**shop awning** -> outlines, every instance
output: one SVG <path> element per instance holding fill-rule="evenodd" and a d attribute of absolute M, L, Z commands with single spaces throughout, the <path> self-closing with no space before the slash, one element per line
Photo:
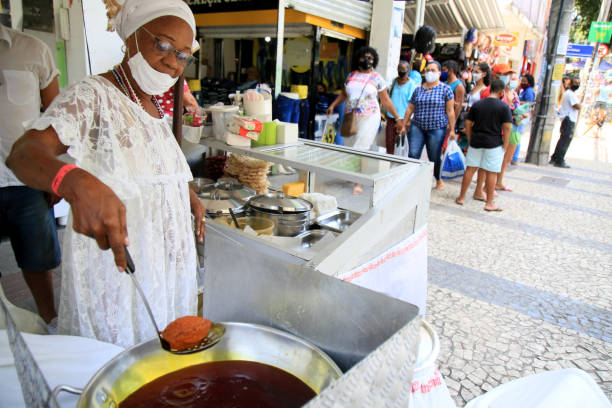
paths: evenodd
<path fill-rule="evenodd" d="M 274 39 L 277 35 L 277 26 L 274 24 L 260 24 L 256 25 L 236 26 L 224 26 L 198 27 L 199 34 L 205 38 L 218 38 L 237 39 L 260 38 L 268 36 Z M 285 38 L 306 37 L 312 35 L 313 30 L 312 25 L 304 23 L 285 23 L 284 34 Z"/>
<path fill-rule="evenodd" d="M 255 11 L 209 13 L 195 14 L 196 25 L 201 35 L 211 38 L 255 38 L 268 36 L 275 37 L 276 33 L 277 10 L 259 10 Z M 297 37 L 312 34 L 312 26 L 318 26 L 331 32 L 335 32 L 343 35 L 347 38 L 365 38 L 366 31 L 347 24 L 341 24 L 333 20 L 309 14 L 292 9 L 287 9 L 285 13 L 285 37 Z"/>
<path fill-rule="evenodd" d="M 500 6 L 496 0 L 431 0 L 426 2 L 424 24 L 431 26 L 437 31 L 438 38 L 461 37 L 464 29 L 475 28 L 483 31 L 492 30 L 503 29 L 505 24 Z M 415 21 L 416 9 L 416 2 L 407 2 L 406 7 L 404 23 L 404 33 L 413 34 Z"/>
<path fill-rule="evenodd" d="M 331 20 L 337 23 L 346 24 L 363 30 L 370 31 L 372 12 L 372 2 L 365 0 L 336 0 L 332 1 L 326 0 L 286 0 L 287 7 L 292 8 L 298 11 L 311 15 L 320 17 Z"/>

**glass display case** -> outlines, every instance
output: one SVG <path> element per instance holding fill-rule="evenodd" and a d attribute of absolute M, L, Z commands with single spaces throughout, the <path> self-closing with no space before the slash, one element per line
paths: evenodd
<path fill-rule="evenodd" d="M 340 207 L 363 214 L 373 207 L 391 190 L 401 181 L 415 176 L 423 166 L 422 162 L 411 159 L 366 151 L 361 151 L 345 147 L 301 139 L 297 144 L 264 146 L 255 148 L 234 147 L 213 139 L 204 139 L 201 143 L 213 150 L 242 154 L 288 167 L 297 171 L 291 174 L 278 174 L 270 177 L 272 188 L 279 190 L 285 182 L 305 181 L 307 192 L 317 192 L 335 196 Z M 354 184 L 360 184 L 363 190 L 363 194 L 353 194 Z"/>

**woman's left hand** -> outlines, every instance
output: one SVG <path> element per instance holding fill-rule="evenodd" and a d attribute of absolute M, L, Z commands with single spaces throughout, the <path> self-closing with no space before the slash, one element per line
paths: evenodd
<path fill-rule="evenodd" d="M 449 140 L 456 140 L 457 138 L 456 133 L 452 129 L 449 133 Z"/>
<path fill-rule="evenodd" d="M 195 219 L 195 231 L 197 238 L 199 242 L 203 242 L 205 234 L 205 220 L 206 210 L 199 199 L 197 195 L 190 188 L 190 199 L 191 211 Z"/>

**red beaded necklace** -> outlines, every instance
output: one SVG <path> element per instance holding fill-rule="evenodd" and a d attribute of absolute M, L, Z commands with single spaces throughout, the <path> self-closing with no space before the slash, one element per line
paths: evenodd
<path fill-rule="evenodd" d="M 122 66 L 119 64 L 113 68 L 112 72 L 125 94 L 134 102 L 138 104 L 144 111 L 144 107 L 140 99 L 136 94 Z M 152 94 L 151 100 L 157 108 L 160 118 L 164 118 L 164 113 L 156 97 Z"/>

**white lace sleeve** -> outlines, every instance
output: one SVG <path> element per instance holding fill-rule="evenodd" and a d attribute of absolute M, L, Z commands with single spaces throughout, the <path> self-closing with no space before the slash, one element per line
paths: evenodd
<path fill-rule="evenodd" d="M 34 121 L 29 128 L 39 130 L 45 130 L 51 125 L 56 132 L 62 144 L 68 147 L 68 154 L 74 158 L 78 164 L 83 158 L 85 143 L 91 143 L 95 145 L 98 132 L 92 131 L 98 128 L 96 123 L 99 122 L 100 97 L 97 93 L 95 88 L 85 80 L 71 86 L 62 91 L 54 100 L 41 117 Z"/>

